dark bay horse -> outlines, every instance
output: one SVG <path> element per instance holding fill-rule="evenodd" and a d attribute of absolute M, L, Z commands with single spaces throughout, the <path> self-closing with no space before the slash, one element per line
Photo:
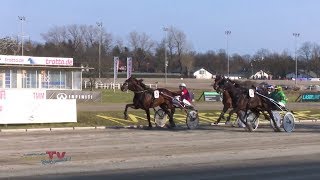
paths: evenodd
<path fill-rule="evenodd" d="M 254 97 L 249 97 L 248 89 L 247 88 L 237 87 L 239 85 L 236 85 L 232 82 L 225 78 L 219 77 L 215 79 L 214 87 L 215 89 L 220 88 L 228 92 L 232 100 L 232 103 L 235 110 L 234 110 L 237 114 L 240 120 L 246 125 L 247 129 L 251 132 L 252 130 L 252 126 L 244 120 L 242 114 L 241 116 L 241 111 L 244 111 L 246 114 L 248 110 L 250 110 L 258 116 L 260 112 L 267 111 L 269 115 L 275 126 L 275 131 L 280 131 L 280 127 L 277 126 L 275 121 L 271 110 L 273 109 L 274 104 L 271 103 L 268 99 L 264 98 L 261 97 L 256 94 L 255 93 Z"/>
<path fill-rule="evenodd" d="M 224 76 L 218 75 L 217 75 L 215 79 L 215 82 L 211 85 L 213 85 L 213 87 L 217 92 L 222 93 L 223 97 L 222 104 L 223 102 L 223 109 L 220 114 L 219 118 L 214 123 L 214 124 L 218 124 L 221 120 L 222 118 L 225 119 L 224 116 L 224 115 L 227 111 L 227 110 L 231 108 L 231 109 L 229 112 L 229 116 L 227 117 L 226 124 L 228 124 L 233 113 L 235 113 L 235 108 L 234 108 L 236 105 L 236 101 L 233 101 L 233 100 L 228 91 L 226 91 L 218 86 L 217 86 L 216 82 L 220 81 L 223 79 L 227 80 L 225 81 L 228 81 L 233 84 L 236 88 L 240 88 L 240 84 L 233 81 L 229 79 L 226 79 L 225 78 Z M 243 89 L 240 91 L 244 91 Z"/>
<path fill-rule="evenodd" d="M 131 104 L 127 104 L 125 108 L 124 115 L 125 119 L 129 118 L 128 117 L 127 110 L 130 107 L 134 109 L 142 109 L 146 112 L 149 125 L 149 128 L 153 128 L 152 127 L 150 119 L 150 108 L 154 108 L 159 106 L 159 107 L 165 111 L 165 112 L 169 117 L 170 126 L 175 128 L 175 124 L 173 120 L 173 116 L 175 111 L 175 108 L 172 102 L 172 98 L 178 94 L 162 88 L 157 89 L 159 92 L 159 97 L 157 98 L 154 97 L 154 90 L 148 87 L 143 83 L 141 82 L 144 80 L 137 80 L 137 79 L 133 77 L 131 77 L 125 81 L 121 87 L 122 92 L 123 91 L 127 91 L 128 89 L 134 93 L 133 103 Z"/>

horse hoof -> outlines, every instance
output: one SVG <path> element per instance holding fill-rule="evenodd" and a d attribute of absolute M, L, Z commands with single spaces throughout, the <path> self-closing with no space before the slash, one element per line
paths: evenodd
<path fill-rule="evenodd" d="M 147 126 L 143 129 L 150 130 L 154 127 L 150 126 L 152 127 L 148 126 Z"/>
<path fill-rule="evenodd" d="M 173 129 L 177 126 L 173 125 L 170 125 L 166 124 L 166 127 L 169 129 Z"/>
<path fill-rule="evenodd" d="M 281 132 L 281 129 L 279 128 L 274 128 L 274 131 L 277 132 Z"/>
<path fill-rule="evenodd" d="M 230 121 L 226 121 L 225 124 L 226 125 L 231 125 L 231 122 Z"/>
<path fill-rule="evenodd" d="M 249 131 L 247 132 L 253 132 L 253 129 L 251 125 L 248 125 L 246 129 Z"/>

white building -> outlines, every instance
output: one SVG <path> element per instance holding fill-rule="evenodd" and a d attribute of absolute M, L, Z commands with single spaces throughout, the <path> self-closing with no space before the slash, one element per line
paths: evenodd
<path fill-rule="evenodd" d="M 249 77 L 251 78 L 249 79 L 267 79 L 271 78 L 271 76 L 265 72 L 261 70 L 257 72 L 253 75 Z"/>
<path fill-rule="evenodd" d="M 193 73 L 193 76 L 197 79 L 211 79 L 213 78 L 213 74 L 212 74 L 208 71 L 203 68 L 202 68 L 198 70 Z"/>

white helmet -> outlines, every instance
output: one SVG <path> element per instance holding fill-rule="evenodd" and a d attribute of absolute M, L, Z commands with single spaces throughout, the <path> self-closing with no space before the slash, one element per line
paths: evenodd
<path fill-rule="evenodd" d="M 186 87 L 186 84 L 184 83 L 182 83 L 178 86 L 181 87 Z"/>

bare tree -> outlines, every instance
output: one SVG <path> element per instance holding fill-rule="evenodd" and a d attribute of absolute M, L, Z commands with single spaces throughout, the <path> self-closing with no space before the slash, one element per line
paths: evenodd
<path fill-rule="evenodd" d="M 179 70 L 182 75 L 183 71 L 183 67 L 185 66 L 183 63 L 182 58 L 184 54 L 187 54 L 190 49 L 190 44 L 188 44 L 186 36 L 184 32 L 174 27 L 170 27 L 168 30 L 168 45 L 170 57 L 170 61 L 176 60 L 178 64 Z"/>
<path fill-rule="evenodd" d="M 56 45 L 60 45 L 61 43 L 66 42 L 69 37 L 68 38 L 67 28 L 64 26 L 55 26 L 51 28 L 50 28 L 48 32 L 46 33 L 42 33 L 41 35 L 43 39 L 47 42 L 48 42 L 52 43 Z"/>
<path fill-rule="evenodd" d="M 129 34 L 129 44 L 132 49 L 133 53 L 133 57 L 134 59 L 137 63 L 137 69 L 140 70 L 141 70 L 141 66 L 143 62 L 145 62 L 148 58 L 148 57 L 152 55 L 152 48 L 153 48 L 155 44 L 153 40 L 145 33 L 139 33 L 135 31 L 134 31 Z"/>
<path fill-rule="evenodd" d="M 9 37 L 5 37 L 0 39 L 0 54 L 11 54 L 15 55 L 20 51 L 21 47 L 21 46 L 18 41 L 19 40 L 15 40 Z"/>
<path fill-rule="evenodd" d="M 192 53 L 185 54 L 182 56 L 181 60 L 185 67 L 185 74 L 189 77 L 191 76 L 191 72 L 195 69 L 193 69 L 195 62 L 195 54 L 194 52 L 190 52 Z"/>
<path fill-rule="evenodd" d="M 308 61 L 311 59 L 312 53 L 312 46 L 313 46 L 311 42 L 304 42 L 298 51 L 299 55 L 302 56 L 302 59 Z"/>
<path fill-rule="evenodd" d="M 320 47 L 317 43 L 313 43 L 312 51 L 311 62 L 310 61 L 311 65 L 311 70 L 315 72 L 319 78 L 320 74 Z"/>

